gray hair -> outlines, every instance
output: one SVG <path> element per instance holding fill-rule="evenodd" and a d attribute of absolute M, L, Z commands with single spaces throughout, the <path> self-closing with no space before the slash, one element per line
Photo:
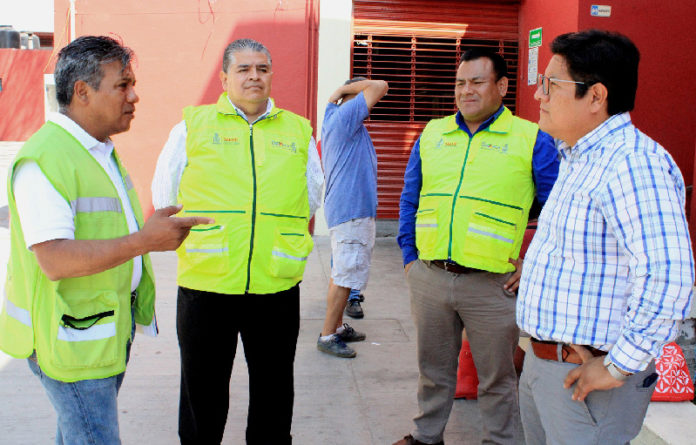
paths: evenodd
<path fill-rule="evenodd" d="M 134 55 L 133 51 L 111 37 L 101 36 L 84 36 L 78 38 L 66 46 L 59 52 L 54 75 L 56 87 L 56 97 L 61 110 L 70 105 L 74 91 L 74 84 L 81 79 L 94 89 L 99 90 L 101 81 L 104 76 L 102 65 L 119 60 L 124 68 L 129 65 Z"/>
<path fill-rule="evenodd" d="M 224 72 L 227 73 L 230 65 L 234 59 L 234 54 L 239 52 L 246 51 L 260 52 L 265 54 L 268 60 L 270 66 L 272 63 L 271 55 L 268 49 L 261 43 L 252 39 L 246 38 L 241 39 L 238 39 L 230 43 L 225 49 L 223 56 L 223 60 L 222 67 Z"/>

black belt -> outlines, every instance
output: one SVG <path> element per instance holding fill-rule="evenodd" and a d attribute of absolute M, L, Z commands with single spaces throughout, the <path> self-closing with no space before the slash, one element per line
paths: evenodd
<path fill-rule="evenodd" d="M 132 307 L 134 303 L 137 295 L 137 291 L 132 291 L 131 294 L 131 305 Z"/>
<path fill-rule="evenodd" d="M 435 260 L 427 261 L 426 259 L 425 263 L 430 264 L 449 272 L 459 274 L 464 274 L 476 272 L 482 272 L 482 270 L 468 267 L 460 265 L 454 262 L 442 260 Z"/>

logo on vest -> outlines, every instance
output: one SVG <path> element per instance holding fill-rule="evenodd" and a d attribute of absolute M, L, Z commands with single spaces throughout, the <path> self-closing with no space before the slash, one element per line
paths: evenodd
<path fill-rule="evenodd" d="M 502 154 L 507 154 L 508 150 L 508 144 L 500 145 L 491 144 L 484 141 L 482 141 L 481 144 L 480 148 L 483 150 L 493 151 Z"/>
<path fill-rule="evenodd" d="M 220 144 L 229 145 L 239 145 L 239 141 L 238 138 L 234 137 L 221 137 L 216 131 L 213 136 L 212 143 L 212 144 L 217 145 L 222 145 Z"/>
<path fill-rule="evenodd" d="M 272 140 L 271 142 L 271 146 L 275 148 L 279 148 L 294 153 L 298 152 L 297 151 L 297 147 L 295 142 L 290 143 L 290 144 L 280 141 Z"/>
<path fill-rule="evenodd" d="M 446 142 L 441 138 L 435 146 L 434 149 L 450 148 L 456 148 L 457 146 L 457 142 L 453 141 L 448 141 Z"/>

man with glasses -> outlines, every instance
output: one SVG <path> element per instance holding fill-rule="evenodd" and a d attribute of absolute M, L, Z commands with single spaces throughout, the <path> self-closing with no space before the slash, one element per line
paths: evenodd
<path fill-rule="evenodd" d="M 517 443 L 515 435 L 518 415 L 517 376 L 513 363 L 513 355 L 519 339 L 519 331 L 515 323 L 515 292 L 519 275 L 515 270 L 530 208 L 535 198 L 544 202 L 557 176 L 557 155 L 552 139 L 534 124 L 514 116 L 502 103 L 508 87 L 506 62 L 500 55 L 478 48 L 465 51 L 456 74 L 455 99 L 459 111 L 454 115 L 430 121 L 414 146 L 406 169 L 400 205 L 400 226 L 398 238 L 410 290 L 412 314 L 416 325 L 419 369 L 418 395 L 419 413 L 414 419 L 415 430 L 394 445 L 442 444 L 444 430 L 449 417 L 456 386 L 458 357 L 461 346 L 462 328 L 466 328 L 479 379 L 478 398 L 482 421 L 482 441 L 488 443 Z"/>
<path fill-rule="evenodd" d="M 535 97 L 540 103 L 540 128 L 562 141 L 560 175 L 540 216 L 536 235 L 529 248 L 521 280 L 517 310 L 518 326 L 532 336 L 532 352 L 527 353 L 520 382 L 520 407 L 527 443 L 627 443 L 639 433 L 657 378 L 653 359 L 660 354 L 663 345 L 676 337 L 681 321 L 688 315 L 694 279 L 692 251 L 684 212 L 685 188 L 681 173 L 668 152 L 633 126 L 628 112 L 633 109 L 637 86 L 639 51 L 627 37 L 614 33 L 592 30 L 560 35 L 552 43 L 553 56 L 539 82 Z"/>

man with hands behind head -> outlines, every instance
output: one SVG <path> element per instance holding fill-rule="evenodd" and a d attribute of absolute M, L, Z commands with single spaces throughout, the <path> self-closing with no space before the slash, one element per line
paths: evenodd
<path fill-rule="evenodd" d="M 332 250 L 331 275 L 327 299 L 327 310 L 323 328 L 316 345 L 320 351 L 343 358 L 353 358 L 357 353 L 344 342 L 361 341 L 366 338 L 365 334 L 354 330 L 350 325 L 343 323 L 342 318 L 351 289 L 363 290 L 367 285 L 371 255 L 375 240 L 375 223 L 377 203 L 377 159 L 374 146 L 364 123 L 373 107 L 387 92 L 388 86 L 385 81 L 357 77 L 347 81 L 332 94 L 327 105 L 322 128 L 322 159 L 326 181 L 325 214 L 330 233 Z"/>
<path fill-rule="evenodd" d="M 144 224 L 141 208 L 130 178 L 119 160 L 110 137 L 129 129 L 138 99 L 134 90 L 135 76 L 131 65 L 132 51 L 109 37 L 86 36 L 78 38 L 60 51 L 55 70 L 56 87 L 60 113 L 53 115 L 21 148 L 10 169 L 8 190 L 11 243 L 6 286 L 6 299 L 0 315 L 0 348 L 16 358 L 26 358 L 33 373 L 39 377 L 57 414 L 56 444 L 119 444 L 117 397 L 124 375 L 136 322 L 149 334 L 156 335 L 154 278 L 148 252 L 176 249 L 194 225 L 212 223 L 209 217 L 171 218 L 181 207 L 172 206 L 157 211 Z"/>

